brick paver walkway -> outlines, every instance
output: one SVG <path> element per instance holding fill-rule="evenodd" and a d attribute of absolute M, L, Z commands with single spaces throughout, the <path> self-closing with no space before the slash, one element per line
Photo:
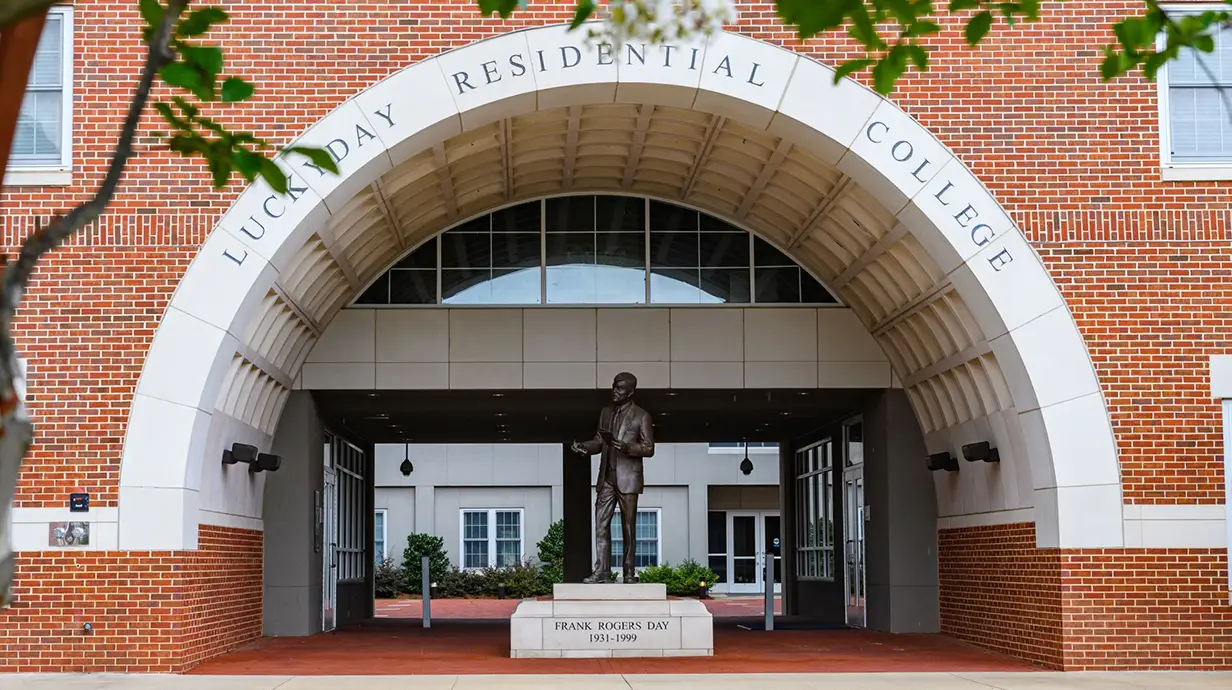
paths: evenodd
<path fill-rule="evenodd" d="M 436 599 L 431 602 L 430 609 L 433 620 L 457 619 L 476 620 L 508 620 L 518 603 L 517 599 Z M 715 598 L 704 600 L 707 609 L 716 617 L 764 617 L 764 598 L 760 596 L 734 596 L 726 598 Z M 377 618 L 422 619 L 422 600 L 408 598 L 395 600 L 377 599 L 375 612 Z M 775 614 L 782 614 L 781 597 L 775 597 Z"/>

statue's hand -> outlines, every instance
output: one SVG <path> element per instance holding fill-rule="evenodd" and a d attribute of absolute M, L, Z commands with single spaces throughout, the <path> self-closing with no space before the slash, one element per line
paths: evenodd
<path fill-rule="evenodd" d="M 571 444 L 571 449 L 574 453 L 581 454 L 585 454 L 585 452 L 575 440 Z"/>

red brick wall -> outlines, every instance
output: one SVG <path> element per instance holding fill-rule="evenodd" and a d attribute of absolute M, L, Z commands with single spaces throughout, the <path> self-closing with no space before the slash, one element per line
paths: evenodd
<path fill-rule="evenodd" d="M 1063 588 L 1062 622 L 1065 627 L 1065 670 L 1232 669 L 1232 608 L 1229 604 L 1226 551 L 1222 549 L 1127 549 L 1064 551 L 1061 564 Z"/>
<path fill-rule="evenodd" d="M 1052 668 L 1068 670 L 1232 669 L 1232 608 L 1228 602 L 1227 560 L 1223 549 L 1125 549 L 1079 550 L 1036 549 L 1034 525 L 1020 524 L 945 530 L 939 532 L 939 571 L 942 632 L 997 651 L 1008 653 Z"/>
<path fill-rule="evenodd" d="M 1021 523 L 986 527 L 940 530 L 938 538 L 940 616 L 942 632 L 991 649 L 1054 668 L 1062 666 L 1061 556 L 1058 551 L 1037 549 L 1034 523 Z"/>
<path fill-rule="evenodd" d="M 262 629 L 263 552 L 261 532 L 201 525 L 199 552 L 51 551 L 19 554 L 14 606 L 0 612 L 0 672 L 177 672 L 259 637 Z M 91 635 L 82 633 L 86 622 L 94 627 Z"/>

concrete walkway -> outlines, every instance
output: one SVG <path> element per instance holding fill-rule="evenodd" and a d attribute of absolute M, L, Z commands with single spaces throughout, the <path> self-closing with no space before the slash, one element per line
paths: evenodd
<path fill-rule="evenodd" d="M 546 690 L 697 690 L 997 690 L 1187 690 L 1232 688 L 1232 673 L 1153 672 L 1149 673 L 1068 673 L 1030 672 L 1022 673 L 918 673 L 706 675 L 637 675 L 371 676 L 195 676 L 173 675 L 0 675 L 0 690 L 279 690 L 329 690 L 354 688 L 362 690 L 495 690 L 500 688 Z"/>

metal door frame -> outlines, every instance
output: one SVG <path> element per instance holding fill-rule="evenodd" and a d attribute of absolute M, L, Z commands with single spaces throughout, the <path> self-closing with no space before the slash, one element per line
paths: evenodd
<path fill-rule="evenodd" d="M 866 489 L 863 457 L 856 464 L 850 464 L 850 454 L 848 429 L 855 424 L 862 424 L 862 419 L 857 417 L 845 421 L 842 426 L 842 506 L 844 541 L 844 586 L 845 620 L 849 626 L 862 628 L 867 627 L 867 591 L 866 572 L 867 568 Z"/>
<path fill-rule="evenodd" d="M 324 519 L 323 532 L 323 544 L 322 619 L 322 632 L 329 632 L 335 629 L 337 617 L 338 557 L 337 559 L 338 521 L 337 473 L 327 456 L 323 474 L 323 485 L 322 498 Z"/>

